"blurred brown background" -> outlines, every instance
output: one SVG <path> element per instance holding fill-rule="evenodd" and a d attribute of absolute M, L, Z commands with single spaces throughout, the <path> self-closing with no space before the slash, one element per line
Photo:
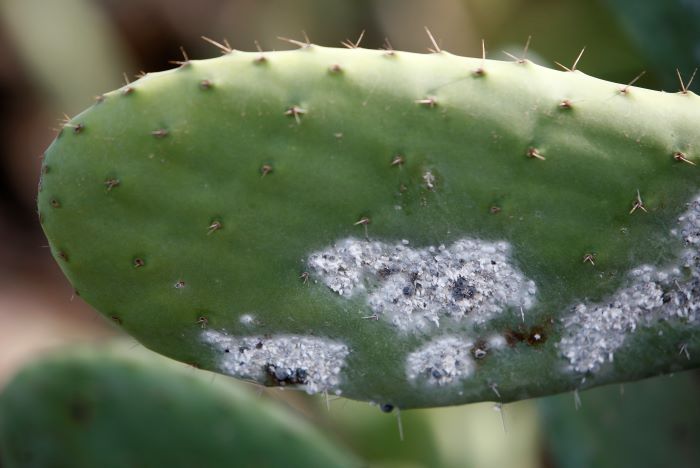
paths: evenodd
<path fill-rule="evenodd" d="M 700 59 L 700 43 L 690 41 L 699 34 L 693 17 L 700 17 L 700 2 L 693 0 L 669 0 L 665 18 L 649 12 L 635 22 L 633 16 L 643 8 L 625 0 L 295 0 L 0 0 L 0 388 L 23 361 L 43 349 L 70 341 L 98 340 L 118 332 L 75 296 L 50 254 L 36 217 L 35 198 L 41 155 L 53 138 L 64 114 L 73 115 L 90 105 L 95 95 L 122 86 L 124 72 L 130 79 L 139 72 L 172 68 L 168 61 L 180 59 L 180 45 L 194 58 L 214 57 L 220 53 L 199 37 L 203 35 L 219 40 L 227 38 L 235 49 L 255 50 L 255 40 L 265 49 L 285 49 L 293 46 L 276 38 L 282 36 L 302 39 L 304 30 L 314 43 L 336 47 L 347 38 L 354 40 L 366 29 L 362 47 L 379 48 L 388 37 L 394 48 L 426 53 L 430 44 L 423 27 L 429 27 L 443 49 L 460 55 L 481 55 L 481 38 L 485 39 L 488 57 L 509 60 L 504 50 L 519 56 L 529 35 L 533 38 L 527 58 L 552 67 L 554 61 L 570 65 L 584 45 L 586 50 L 578 69 L 601 78 L 626 83 L 645 70 L 637 85 L 676 92 L 675 66 L 687 77 Z M 476 439 L 485 441 L 484 434 L 473 428 Z M 658 46 L 664 46 L 675 54 L 659 52 Z M 489 417 L 500 432 L 500 421 Z M 455 413 L 442 413 L 444 417 L 455 417 Z M 521 458 L 522 467 L 532 462 Z M 490 439 L 496 453 L 499 445 Z"/>

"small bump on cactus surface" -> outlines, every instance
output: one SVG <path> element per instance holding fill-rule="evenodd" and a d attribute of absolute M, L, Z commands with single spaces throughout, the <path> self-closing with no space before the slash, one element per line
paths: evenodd
<path fill-rule="evenodd" d="M 118 309 L 124 328 L 150 348 L 186 362 L 271 385 L 293 385 L 406 408 L 455 404 L 494 398 L 493 385 L 503 402 L 672 371 L 700 365 L 700 264 L 697 259 L 700 215 L 698 159 L 700 102 L 683 81 L 680 94 L 659 93 L 618 84 L 586 76 L 577 69 L 583 52 L 562 72 L 539 67 L 523 57 L 508 61 L 457 57 L 433 45 L 432 55 L 359 48 L 359 39 L 338 50 L 292 40 L 301 49 L 287 52 L 240 52 L 210 39 L 225 55 L 212 60 L 187 60 L 178 70 L 150 74 L 118 90 L 67 124 L 82 131 L 59 137 L 47 151 L 39 203 L 44 229 L 62 268 L 87 301 L 109 316 Z"/>

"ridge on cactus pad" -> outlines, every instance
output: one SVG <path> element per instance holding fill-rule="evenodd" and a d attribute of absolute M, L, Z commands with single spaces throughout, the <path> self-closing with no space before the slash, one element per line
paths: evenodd
<path fill-rule="evenodd" d="M 81 297 L 151 349 L 193 365 L 269 385 L 299 386 L 310 393 L 326 392 L 400 408 L 451 405 L 483 400 L 510 401 L 690 368 L 700 365 L 700 171 L 700 100 L 693 92 L 664 93 L 603 81 L 576 71 L 554 71 L 523 60 L 507 62 L 455 56 L 443 51 L 430 54 L 307 45 L 291 52 L 231 52 L 215 59 L 185 61 L 178 69 L 151 74 L 101 97 L 92 107 L 69 121 L 46 153 L 38 202 L 40 218 L 55 258 Z"/>

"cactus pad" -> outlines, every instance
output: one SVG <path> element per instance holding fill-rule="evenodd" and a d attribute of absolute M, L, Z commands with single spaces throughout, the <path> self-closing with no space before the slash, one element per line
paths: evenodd
<path fill-rule="evenodd" d="M 270 385 L 292 385 L 403 408 L 445 405 L 484 400 L 510 401 L 700 365 L 700 203 L 699 199 L 700 99 L 691 92 L 663 93 L 599 80 L 577 71 L 554 71 L 523 60 L 508 62 L 458 57 L 445 52 L 423 55 L 404 52 L 306 46 L 294 51 L 252 53 L 232 51 L 217 59 L 185 61 L 178 69 L 148 75 L 100 98 L 94 106 L 70 121 L 46 153 L 38 206 L 42 223 L 57 261 L 81 296 L 151 349 L 191 364 Z"/>

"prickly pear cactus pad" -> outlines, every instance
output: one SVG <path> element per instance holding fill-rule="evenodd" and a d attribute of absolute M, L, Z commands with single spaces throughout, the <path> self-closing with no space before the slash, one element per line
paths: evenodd
<path fill-rule="evenodd" d="M 577 71 L 554 71 L 523 60 L 504 62 L 454 56 L 445 52 L 429 54 L 306 46 L 294 51 L 267 53 L 230 51 L 218 59 L 185 61 L 177 70 L 151 74 L 99 98 L 94 106 L 69 121 L 46 153 L 38 207 L 53 254 L 80 295 L 149 348 L 188 363 L 268 385 L 299 386 L 310 393 L 325 392 L 376 402 L 386 409 L 448 405 L 483 400 L 509 401 L 677 370 L 700 365 L 700 171 L 700 99 L 691 92 L 663 93 L 599 80 Z"/>

